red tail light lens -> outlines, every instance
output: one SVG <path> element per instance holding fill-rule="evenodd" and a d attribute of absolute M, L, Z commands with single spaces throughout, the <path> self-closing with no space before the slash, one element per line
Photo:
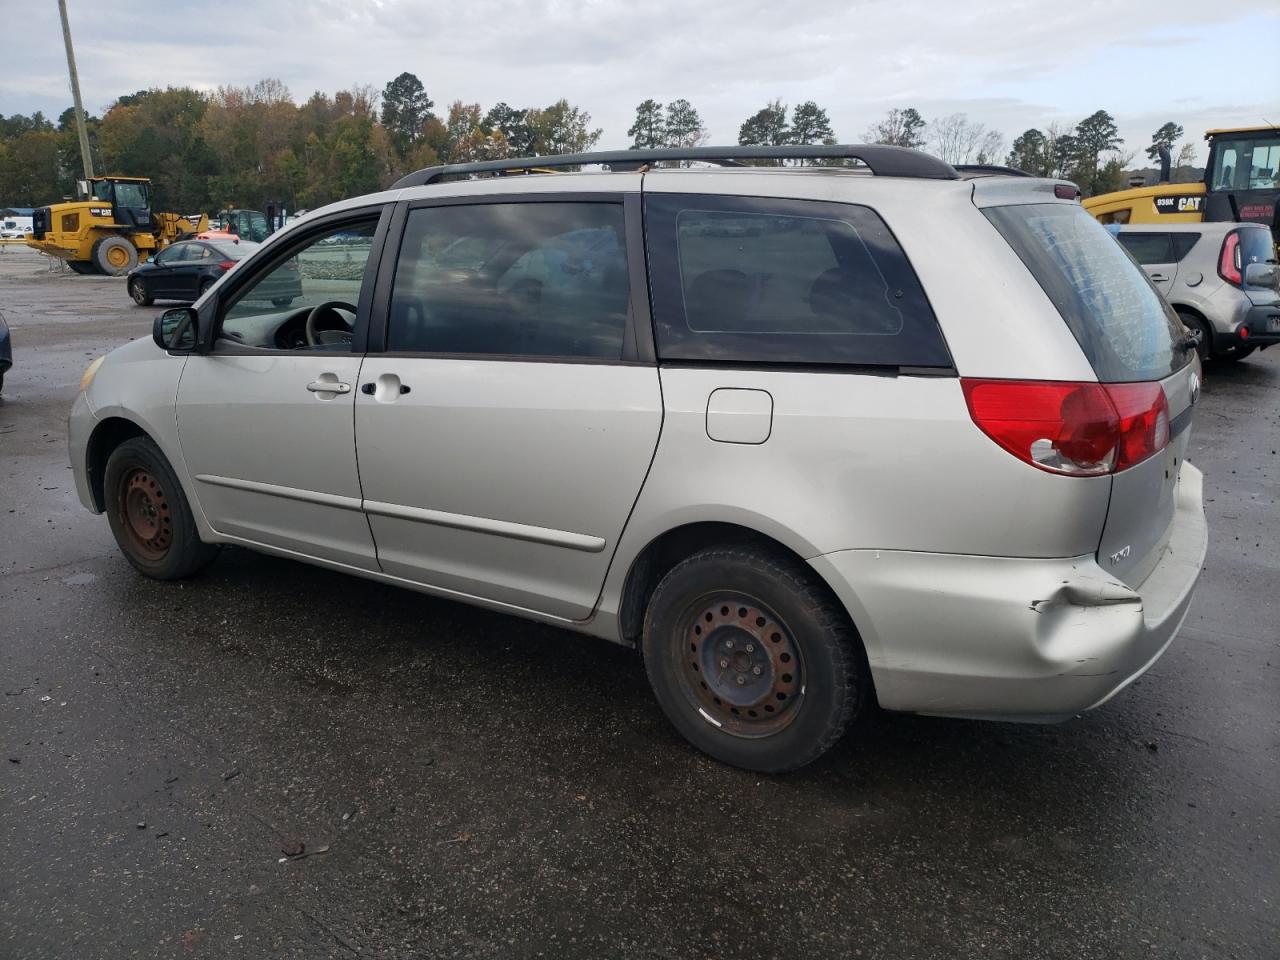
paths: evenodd
<path fill-rule="evenodd" d="M 218 264 L 219 268 L 225 271 L 229 270 L 234 267 L 237 261 L 231 260 L 225 260 Z"/>
<path fill-rule="evenodd" d="M 1229 283 L 1238 286 L 1242 286 L 1242 270 L 1240 246 L 1240 238 L 1237 231 L 1233 231 L 1226 236 L 1221 250 L 1218 271 L 1220 276 Z"/>
<path fill-rule="evenodd" d="M 1167 400 L 1159 383 L 1113 384 L 1041 381 L 967 380 L 960 381 L 970 413 L 976 425 L 1001 447 L 1025 462 L 1050 473 L 1074 476 L 1105 475 L 1123 470 L 1152 456 L 1168 444 L 1170 435 Z"/>

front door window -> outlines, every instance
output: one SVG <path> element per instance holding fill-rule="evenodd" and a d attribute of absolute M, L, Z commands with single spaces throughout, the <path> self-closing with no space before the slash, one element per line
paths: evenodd
<path fill-rule="evenodd" d="M 309 237 L 281 260 L 233 294 L 228 304 L 222 308 L 217 338 L 219 343 L 270 350 L 349 351 L 377 221 L 372 219 L 331 228 Z"/>

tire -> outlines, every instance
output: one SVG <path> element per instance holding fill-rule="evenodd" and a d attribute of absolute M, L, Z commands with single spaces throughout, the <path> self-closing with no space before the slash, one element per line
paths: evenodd
<path fill-rule="evenodd" d="M 135 278 L 129 281 L 128 287 L 128 291 L 135 303 L 141 306 L 151 306 L 154 302 L 154 298 L 147 295 L 144 284 L 140 279 Z"/>
<path fill-rule="evenodd" d="M 106 464 L 104 490 L 108 520 L 113 534 L 126 559 L 142 574 L 157 580 L 172 580 L 190 577 L 208 565 L 218 553 L 219 547 L 200 541 L 188 501 L 175 474 L 161 451 L 149 438 L 136 437 L 123 442 L 112 452 Z"/>
<path fill-rule="evenodd" d="M 695 746 L 720 761 L 754 771 L 774 773 L 797 769 L 817 759 L 840 738 L 870 696 L 869 674 L 860 641 L 844 609 L 810 570 L 790 557 L 763 547 L 725 546 L 700 551 L 675 566 L 659 583 L 646 609 L 642 647 L 647 673 L 660 705 L 677 730 Z"/>
<path fill-rule="evenodd" d="M 213 286 L 216 281 L 210 278 L 203 279 L 199 286 L 197 299 L 204 296 L 207 291 Z"/>
<path fill-rule="evenodd" d="M 91 262 L 81 261 L 67 261 L 68 266 L 71 271 L 79 275 L 94 275 L 98 273 L 96 265 Z"/>
<path fill-rule="evenodd" d="M 1202 363 L 1208 360 L 1212 355 L 1212 331 L 1208 323 L 1197 315 L 1180 310 L 1176 312 L 1185 327 L 1197 338 L 1196 349 Z"/>
<path fill-rule="evenodd" d="M 132 243 L 123 237 L 113 235 L 97 240 L 92 249 L 92 260 L 99 272 L 111 276 L 122 276 L 138 265 L 138 252 Z"/>
<path fill-rule="evenodd" d="M 271 301 L 273 305 L 279 308 L 285 308 L 292 304 L 295 298 L 291 297 L 285 298 L 275 298 Z"/>

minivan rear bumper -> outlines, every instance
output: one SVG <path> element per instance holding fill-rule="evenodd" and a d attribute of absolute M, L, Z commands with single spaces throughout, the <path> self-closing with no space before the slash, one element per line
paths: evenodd
<path fill-rule="evenodd" d="M 1023 559 L 881 550 L 842 550 L 809 561 L 845 602 L 864 641 L 879 703 L 886 709 L 940 715 L 1028 721 L 1058 721 L 1104 703 L 1150 668 L 1171 642 L 1186 615 L 1207 549 L 1207 527 L 1203 513 L 1201 472 L 1185 461 L 1181 468 L 1170 537 L 1164 555 L 1141 585 L 1132 589 L 1104 571 L 1093 555 L 1059 559 Z"/>

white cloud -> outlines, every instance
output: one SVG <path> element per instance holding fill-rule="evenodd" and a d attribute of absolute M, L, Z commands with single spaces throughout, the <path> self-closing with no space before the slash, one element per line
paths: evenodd
<path fill-rule="evenodd" d="M 1175 119 L 1196 137 L 1202 128 L 1279 115 L 1280 68 L 1265 54 L 1244 72 L 1229 36 L 1271 34 L 1258 49 L 1274 49 L 1280 36 L 1280 13 L 1256 12 L 1207 24 L 1201 0 L 1167 0 L 1154 18 L 1149 0 L 1117 0 L 1106 5 L 1010 0 L 971 4 L 931 0 L 821 0 L 800 4 L 764 0 L 481 0 L 461 6 L 418 0 L 223 0 L 214 7 L 119 0 L 108 9 L 88 0 L 69 0 L 85 102 L 97 111 L 120 95 L 153 85 L 188 84 L 203 88 L 279 76 L 298 98 L 359 83 L 381 86 L 404 69 L 418 74 L 440 107 L 455 99 L 530 107 L 565 97 L 589 111 L 605 132 L 603 146 L 620 146 L 640 100 L 686 97 L 698 108 L 717 142 L 734 142 L 740 122 L 774 96 L 792 104 L 811 98 L 827 108 L 841 140 L 856 140 L 888 107 L 914 105 L 928 117 L 961 111 L 1007 135 L 1055 120 L 1070 124 L 1101 107 L 1116 115 L 1129 148 L 1140 148 L 1164 119 Z M 0 21 L 21 11 L 21 43 L 7 44 L 0 111 L 59 113 L 69 103 L 58 19 L 52 4 L 0 0 Z"/>

